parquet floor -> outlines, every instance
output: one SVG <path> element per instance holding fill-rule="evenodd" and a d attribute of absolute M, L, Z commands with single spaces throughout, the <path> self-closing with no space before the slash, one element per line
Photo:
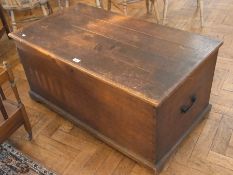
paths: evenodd
<path fill-rule="evenodd" d="M 205 0 L 205 26 L 201 30 L 198 15 L 196 8 L 196 1 L 192 0 L 172 0 L 169 5 L 167 26 L 178 28 L 184 30 L 198 33 L 216 38 L 223 39 L 224 43 L 220 50 L 214 78 L 210 102 L 214 105 L 207 118 L 189 135 L 170 159 L 161 173 L 161 175 L 233 175 L 233 0 Z M 17 79 L 17 83 L 21 97 L 26 106 L 29 117 L 33 127 L 34 138 L 32 142 L 27 141 L 25 132 L 22 127 L 9 139 L 15 146 L 26 154 L 39 161 L 59 174 L 72 175 L 152 175 L 153 172 L 141 166 L 93 137 L 86 132 L 74 126 L 60 116 L 30 99 L 27 92 L 29 88 L 21 65 L 19 63 L 13 70 Z M 145 6 L 144 1 L 140 3 L 129 5 L 129 15 L 149 21 L 155 22 L 152 16 L 145 15 Z M 8 52 L 0 55 L 1 59 L 17 59 L 17 55 L 15 49 L 11 45 Z M 95 1 L 82 1 L 84 2 L 93 5 Z M 162 9 L 162 2 L 159 1 L 160 9 Z M 53 7 L 57 5 L 56 2 L 52 2 Z M 0 42 L 9 43 L 6 39 Z M 120 12 L 118 9 L 113 10 Z M 71 4 L 75 4 L 74 0 Z"/>

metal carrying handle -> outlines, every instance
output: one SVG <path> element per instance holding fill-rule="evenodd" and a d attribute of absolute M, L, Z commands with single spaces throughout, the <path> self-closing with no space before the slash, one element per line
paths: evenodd
<path fill-rule="evenodd" d="M 196 95 L 192 95 L 190 98 L 190 102 L 191 101 L 189 105 L 185 105 L 181 106 L 180 110 L 182 114 L 183 113 L 187 113 L 185 112 L 189 111 L 189 109 L 193 106 L 197 99 Z"/>

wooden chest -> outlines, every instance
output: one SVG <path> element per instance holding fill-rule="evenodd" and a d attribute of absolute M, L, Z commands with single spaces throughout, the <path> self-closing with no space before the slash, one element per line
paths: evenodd
<path fill-rule="evenodd" d="M 35 99 L 41 101 L 76 124 L 86 129 L 100 139 L 137 161 L 158 171 L 168 156 L 182 140 L 203 117 L 210 108 L 209 99 L 218 50 L 222 42 L 210 39 L 206 37 L 142 21 L 122 16 L 81 4 L 74 7 L 44 19 L 10 35 L 16 42 L 17 48 L 30 85 L 30 95 Z"/>

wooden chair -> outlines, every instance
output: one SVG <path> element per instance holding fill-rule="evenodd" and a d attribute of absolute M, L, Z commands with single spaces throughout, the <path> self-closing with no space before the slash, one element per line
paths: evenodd
<path fill-rule="evenodd" d="M 146 3 L 147 13 L 152 13 L 153 9 L 154 10 L 154 14 L 156 18 L 157 21 L 159 22 L 160 19 L 158 9 L 157 0 L 146 0 Z M 139 0 L 124 0 L 119 3 L 116 5 L 112 0 L 108 0 L 108 9 L 110 12 L 112 4 L 116 6 L 118 5 L 118 4 L 123 6 L 123 11 L 126 16 L 127 16 L 127 8 L 128 4 L 130 4 L 135 3 L 141 1 Z"/>
<path fill-rule="evenodd" d="M 27 10 L 31 10 L 38 6 L 41 6 L 42 11 L 44 15 L 44 16 L 48 16 L 51 12 L 52 14 L 52 9 L 48 1 L 49 0 L 0 0 L 3 8 L 9 12 L 11 19 L 12 27 L 14 32 L 17 29 L 16 24 L 15 16 L 14 14 L 14 10 L 23 11 Z"/>
<path fill-rule="evenodd" d="M 2 28 L 0 30 L 0 40 L 1 38 L 5 32 L 6 32 L 8 36 L 8 33 L 10 33 L 9 27 L 5 18 L 1 4 L 0 5 L 0 19 L 2 24 Z"/>
<path fill-rule="evenodd" d="M 0 77 L 0 111 L 1 109 L 0 118 L 0 144 L 4 142 L 7 138 L 21 126 L 24 125 L 25 128 L 29 136 L 30 141 L 32 138 L 32 132 L 30 123 L 24 106 L 20 99 L 14 79 L 13 73 L 6 62 L 3 62 L 4 66 L 5 67 L 1 68 Z M 10 100 L 6 98 L 2 89 L 2 85 L 6 82 L 9 82 L 12 90 L 16 99 L 16 102 Z"/>
<path fill-rule="evenodd" d="M 200 16 L 201 26 L 205 25 L 204 24 L 203 12 L 204 10 L 203 6 L 204 6 L 203 0 L 197 0 L 197 7 L 200 8 Z M 168 0 L 164 0 L 164 4 L 163 17 L 163 23 L 164 25 L 167 18 L 168 3 Z"/>

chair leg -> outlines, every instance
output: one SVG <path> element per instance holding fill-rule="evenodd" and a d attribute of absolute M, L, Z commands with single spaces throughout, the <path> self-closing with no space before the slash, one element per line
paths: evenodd
<path fill-rule="evenodd" d="M 16 31 L 17 29 L 15 17 L 14 12 L 13 10 L 10 10 L 10 15 L 12 26 L 13 31 Z"/>
<path fill-rule="evenodd" d="M 1 98 L 0 99 L 0 109 L 3 117 L 6 121 L 8 119 L 8 115 L 6 110 L 4 106 Z"/>
<path fill-rule="evenodd" d="M 29 119 L 26 112 L 24 105 L 21 103 L 22 107 L 21 105 L 21 110 L 24 121 L 24 127 L 28 134 L 29 141 L 30 140 L 32 140 L 32 132 L 31 125 L 29 121 Z"/>
<path fill-rule="evenodd" d="M 149 12 L 152 13 L 154 6 L 154 1 L 156 0 L 150 0 L 149 3 Z"/>
<path fill-rule="evenodd" d="M 46 3 L 46 4 L 49 11 L 49 15 L 53 13 L 53 10 L 49 2 Z"/>
<path fill-rule="evenodd" d="M 123 0 L 123 10 L 126 17 L 127 15 L 127 0 Z"/>
<path fill-rule="evenodd" d="M 200 0 L 197 0 L 197 6 L 199 9 L 200 5 Z"/>
<path fill-rule="evenodd" d="M 158 23 L 159 23 L 160 19 L 160 17 L 158 9 L 158 5 L 157 0 L 154 0 L 152 6 L 153 4 L 154 12 L 155 16 Z"/>
<path fill-rule="evenodd" d="M 9 38 L 8 34 L 10 33 L 10 30 L 5 17 L 3 11 L 3 9 L 0 3 L 0 19 L 2 23 L 2 24 L 4 27 L 8 37 Z"/>
<path fill-rule="evenodd" d="M 69 6 L 69 0 L 65 0 L 65 7 L 68 8 Z"/>
<path fill-rule="evenodd" d="M 96 7 L 101 8 L 101 4 L 100 0 L 96 0 Z"/>
<path fill-rule="evenodd" d="M 21 101 L 20 96 L 19 96 L 17 88 L 15 84 L 15 81 L 13 73 L 9 66 L 9 64 L 5 61 L 3 62 L 4 68 L 7 71 L 9 79 L 10 84 L 18 104 L 18 109 L 19 107 L 24 121 L 24 125 L 25 129 L 28 133 L 30 141 L 32 138 L 32 132 L 31 125 L 28 118 L 25 108 Z"/>
<path fill-rule="evenodd" d="M 200 8 L 200 16 L 201 24 L 202 28 L 204 24 L 204 16 L 203 15 L 204 9 L 203 5 L 204 6 L 203 0 L 198 0 L 198 5 Z"/>
<path fill-rule="evenodd" d="M 58 0 L 58 6 L 61 11 L 62 9 L 61 0 Z"/>
<path fill-rule="evenodd" d="M 164 25 L 167 18 L 168 2 L 168 0 L 164 0 L 164 4 L 163 17 L 163 22 L 162 22 Z"/>
<path fill-rule="evenodd" d="M 2 99 L 5 100 L 6 100 L 5 94 L 4 93 L 2 87 L 0 87 L 0 94 Z"/>
<path fill-rule="evenodd" d="M 100 7 L 103 8 L 104 8 L 103 1 L 104 0 L 99 0 L 100 2 Z"/>
<path fill-rule="evenodd" d="M 146 9 L 148 15 L 150 12 L 150 0 L 146 0 Z"/>
<path fill-rule="evenodd" d="M 45 4 L 41 4 L 41 8 L 44 16 L 48 16 L 48 12 L 47 12 Z"/>
<path fill-rule="evenodd" d="M 108 0 L 108 9 L 107 7 L 108 11 L 111 11 L 112 1 L 110 0 Z"/>

